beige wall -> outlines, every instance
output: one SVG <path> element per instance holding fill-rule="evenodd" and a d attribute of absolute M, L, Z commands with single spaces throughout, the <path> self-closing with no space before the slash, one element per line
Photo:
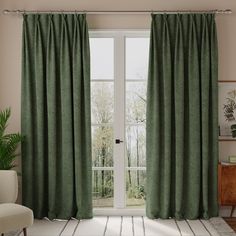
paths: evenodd
<path fill-rule="evenodd" d="M 190 9 L 194 10 L 207 9 L 232 9 L 234 13 L 230 15 L 217 15 L 217 19 L 219 46 L 219 80 L 236 80 L 236 0 L 172 0 L 170 1 L 156 0 L 84 0 L 80 1 L 76 0 L 6 0 L 0 0 L 0 12 L 4 9 L 23 9 L 46 10 L 54 9 L 57 10 L 110 10 L 148 10 L 152 9 L 165 10 L 171 10 Z M 21 41 L 22 19 L 20 16 L 12 16 L 0 14 L 0 109 L 11 106 L 12 110 L 12 115 L 9 128 L 9 131 L 20 131 L 20 114 L 21 58 Z M 88 21 L 90 29 L 149 29 L 150 25 L 150 15 L 109 15 L 103 16 L 99 15 L 89 16 Z M 225 160 L 229 154 L 236 154 L 236 142 L 220 142 L 220 159 Z"/>

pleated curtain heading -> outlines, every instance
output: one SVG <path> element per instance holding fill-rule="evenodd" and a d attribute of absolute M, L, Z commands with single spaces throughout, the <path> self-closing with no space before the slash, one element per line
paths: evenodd
<path fill-rule="evenodd" d="M 56 218 L 67 219 L 74 217 L 79 218 L 92 218 L 91 147 L 90 88 L 90 59 L 88 29 L 85 15 L 81 14 L 25 14 L 23 22 L 22 74 L 22 134 L 26 137 L 22 147 L 23 204 L 33 209 L 36 218 L 48 217 L 52 219 Z"/>
<path fill-rule="evenodd" d="M 218 71 L 217 38 L 214 14 L 170 14 L 157 15 L 153 14 L 152 19 L 150 46 L 147 98 L 147 126 L 146 130 L 147 170 L 147 195 L 146 204 L 148 218 L 166 218 L 173 217 L 177 219 L 185 218 L 190 219 L 214 217 L 218 215 L 217 192 L 218 133 L 218 106 L 217 75 Z"/>

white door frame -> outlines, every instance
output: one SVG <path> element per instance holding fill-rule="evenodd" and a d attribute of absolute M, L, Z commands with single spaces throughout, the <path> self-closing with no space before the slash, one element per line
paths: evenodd
<path fill-rule="evenodd" d="M 89 33 L 90 38 L 114 38 L 114 128 L 114 147 L 113 158 L 114 168 L 110 168 L 114 170 L 114 204 L 113 208 L 94 208 L 94 215 L 145 215 L 145 209 L 132 209 L 126 208 L 126 186 L 125 175 L 126 171 L 125 164 L 125 90 L 125 86 L 126 82 L 125 79 L 125 38 L 128 37 L 138 38 L 141 37 L 149 37 L 151 31 L 143 30 L 138 31 L 136 30 L 90 30 Z M 124 141 L 118 144 L 115 143 L 115 139 L 119 139 Z"/>

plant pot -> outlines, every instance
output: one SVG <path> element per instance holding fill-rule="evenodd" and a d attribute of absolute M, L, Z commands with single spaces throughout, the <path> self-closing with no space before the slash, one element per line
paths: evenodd
<path fill-rule="evenodd" d="M 231 127 L 232 137 L 235 138 L 236 138 L 236 124 L 233 124 Z"/>

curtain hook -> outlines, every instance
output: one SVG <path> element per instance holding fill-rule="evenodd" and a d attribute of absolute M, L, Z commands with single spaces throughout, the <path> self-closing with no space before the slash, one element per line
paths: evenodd
<path fill-rule="evenodd" d="M 63 17 L 63 19 L 66 19 L 65 11 L 63 10 L 61 10 L 61 14 Z"/>
<path fill-rule="evenodd" d="M 78 11 L 77 10 L 73 11 L 76 13 L 74 13 L 75 19 L 78 19 Z"/>
<path fill-rule="evenodd" d="M 36 10 L 36 19 L 38 23 L 39 21 L 39 12 L 40 11 Z"/>
<path fill-rule="evenodd" d="M 49 18 L 52 22 L 53 13 L 52 9 L 51 11 L 50 9 L 50 14 Z"/>
<path fill-rule="evenodd" d="M 78 10 L 75 10 L 76 19 L 77 17 L 78 19 L 79 15 Z"/>

